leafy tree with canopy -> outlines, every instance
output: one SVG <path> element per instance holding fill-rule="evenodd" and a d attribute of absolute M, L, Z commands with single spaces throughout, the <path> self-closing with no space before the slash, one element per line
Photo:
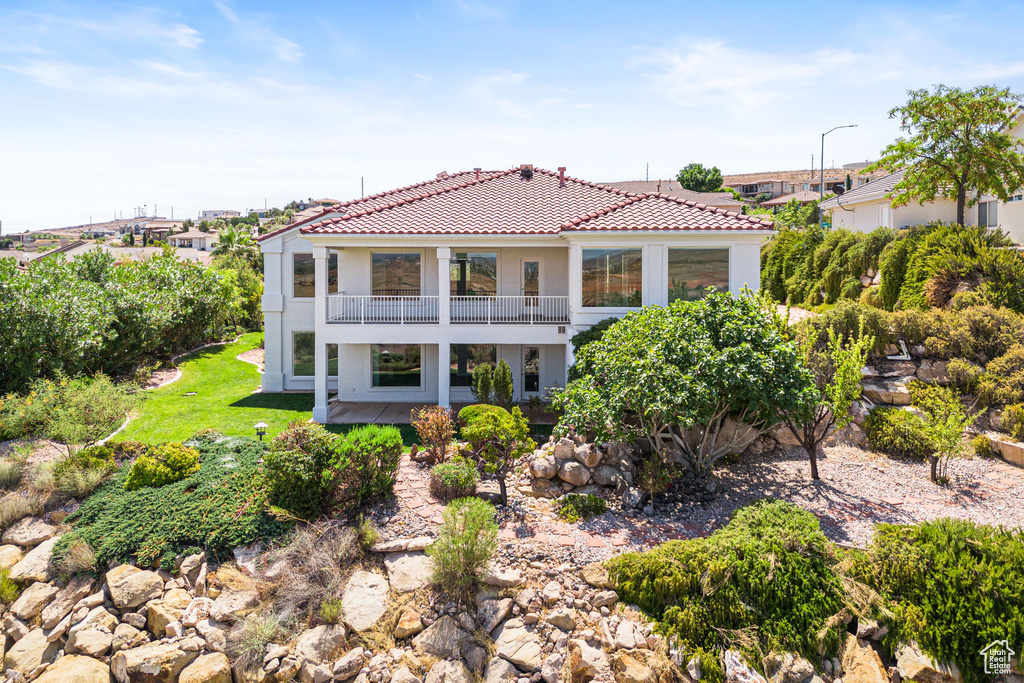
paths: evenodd
<path fill-rule="evenodd" d="M 828 329 L 828 348 L 823 350 L 815 348 L 816 334 L 808 334 L 801 346 L 801 356 L 804 363 L 811 371 L 814 385 L 812 390 L 805 393 L 803 402 L 785 415 L 784 424 L 808 454 L 812 479 L 819 480 L 817 457 L 821 445 L 831 432 L 841 430 L 851 422 L 850 406 L 861 394 L 861 372 L 867 357 L 875 342 L 875 338 L 864 333 L 864 321 L 862 317 L 857 336 L 845 342 L 832 328 Z"/>
<path fill-rule="evenodd" d="M 722 172 L 715 166 L 705 168 L 701 163 L 691 163 L 679 171 L 677 180 L 683 188 L 697 192 L 716 192 L 722 187 Z"/>
<path fill-rule="evenodd" d="M 598 440 L 647 439 L 654 451 L 669 459 L 681 461 L 694 475 L 705 476 L 723 455 L 741 451 L 762 433 L 783 420 L 785 414 L 800 407 L 814 387 L 811 375 L 801 362 L 798 346 L 789 336 L 772 303 L 745 291 L 741 297 L 716 292 L 696 301 L 677 300 L 666 307 L 648 307 L 628 314 L 600 338 L 579 349 L 578 364 L 583 373 L 555 396 L 553 405 L 564 412 L 558 428 L 593 433 Z"/>
<path fill-rule="evenodd" d="M 462 429 L 462 436 L 471 443 L 479 466 L 484 472 L 497 480 L 499 484 L 501 505 L 507 504 L 506 476 L 519 459 L 536 448 L 536 443 L 530 438 L 528 424 L 519 407 L 515 405 L 511 411 L 497 410 L 482 412 L 478 415 Z"/>
<path fill-rule="evenodd" d="M 1005 202 L 1013 192 L 1024 186 L 1024 156 L 1018 147 L 1020 140 L 1009 132 L 1018 115 L 1018 106 L 1024 97 L 1005 88 L 981 86 L 968 90 L 937 84 L 932 92 L 926 89 L 909 90 L 907 104 L 889 110 L 889 118 L 900 119 L 900 129 L 908 134 L 885 147 L 881 157 L 866 170 L 886 169 L 892 171 L 904 168 L 904 175 L 890 193 L 892 207 L 904 206 L 915 200 L 922 204 L 941 197 L 956 201 L 956 223 L 964 225 L 966 208 L 977 203 L 982 195 L 992 195 Z"/>

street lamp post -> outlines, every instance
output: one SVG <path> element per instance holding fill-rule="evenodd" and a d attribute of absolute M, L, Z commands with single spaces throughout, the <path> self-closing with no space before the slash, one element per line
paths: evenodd
<path fill-rule="evenodd" d="M 843 128 L 849 128 L 858 127 L 857 123 L 848 125 L 837 126 L 821 135 L 821 147 L 820 170 L 819 193 L 819 204 L 823 201 L 824 189 L 823 177 L 824 175 L 824 142 L 825 136 L 834 131 Z"/>

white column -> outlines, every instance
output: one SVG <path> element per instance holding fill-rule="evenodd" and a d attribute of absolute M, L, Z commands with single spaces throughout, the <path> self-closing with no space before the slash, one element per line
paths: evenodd
<path fill-rule="evenodd" d="M 314 319 L 315 329 L 315 376 L 313 420 L 320 423 L 326 423 L 328 418 L 328 404 L 327 400 L 328 388 L 327 350 L 325 337 L 326 319 L 327 269 L 327 256 L 328 250 L 324 247 L 314 246 L 313 251 L 315 271 L 314 289 L 315 293 Z"/>
<path fill-rule="evenodd" d="M 448 247 L 437 247 L 438 274 L 438 321 L 440 325 L 448 325 L 450 321 L 450 271 L 451 249 Z"/>
<path fill-rule="evenodd" d="M 290 280 L 291 272 L 284 273 L 284 260 L 279 240 L 274 240 L 272 245 L 263 244 L 265 288 L 261 303 L 264 319 L 265 370 L 260 385 L 263 392 L 279 392 L 284 390 L 284 374 L 285 370 L 283 325 L 284 297 L 282 293 L 282 280 L 286 275 Z"/>
<path fill-rule="evenodd" d="M 643 284 L 643 293 L 642 300 L 645 305 L 651 305 L 664 306 L 668 304 L 667 259 L 667 250 L 664 244 L 652 244 L 643 246 L 642 280 Z"/>
<path fill-rule="evenodd" d="M 576 323 L 575 317 L 581 312 L 582 304 L 582 247 L 576 243 L 569 246 L 569 261 L 568 270 L 569 284 L 568 288 L 569 298 L 569 314 L 570 320 Z"/>
<path fill-rule="evenodd" d="M 574 348 L 571 342 L 565 344 L 565 376 L 563 379 L 563 386 L 567 385 L 568 370 L 575 362 Z"/>
<path fill-rule="evenodd" d="M 450 343 L 446 341 L 438 343 L 438 405 L 445 407 L 450 407 Z"/>
<path fill-rule="evenodd" d="M 729 281 L 730 291 L 735 297 L 740 294 L 744 286 L 748 287 L 754 292 L 758 291 L 760 284 L 760 246 L 756 244 L 734 244 L 730 249 L 730 270 Z"/>

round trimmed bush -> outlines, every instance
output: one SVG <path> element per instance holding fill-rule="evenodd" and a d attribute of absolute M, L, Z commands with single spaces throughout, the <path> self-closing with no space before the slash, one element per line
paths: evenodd
<path fill-rule="evenodd" d="M 158 487 L 185 479 L 199 470 L 199 450 L 174 442 L 161 445 L 138 457 L 134 463 L 124 484 L 125 490 L 130 491 L 146 487 Z"/>
<path fill-rule="evenodd" d="M 433 496 L 445 502 L 459 498 L 471 497 L 475 494 L 479 477 L 476 467 L 467 459 L 457 456 L 446 462 L 432 467 L 430 475 L 430 491 Z"/>
<path fill-rule="evenodd" d="M 460 425 L 467 426 L 485 414 L 496 413 L 507 413 L 506 410 L 498 406 L 487 404 L 474 404 L 465 407 L 460 410 L 458 416 Z"/>

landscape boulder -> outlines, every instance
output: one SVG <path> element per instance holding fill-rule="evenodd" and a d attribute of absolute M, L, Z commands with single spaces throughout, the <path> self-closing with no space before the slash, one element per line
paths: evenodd
<path fill-rule="evenodd" d="M 342 595 L 342 605 L 345 624 L 355 632 L 363 632 L 373 627 L 387 611 L 389 586 L 388 581 L 385 577 L 379 574 L 363 571 L 356 571 L 349 577 Z"/>
<path fill-rule="evenodd" d="M 420 650 L 430 655 L 441 658 L 450 657 L 461 645 L 469 640 L 470 636 L 467 632 L 460 628 L 455 619 L 447 615 L 441 617 L 413 639 L 413 644 Z"/>
<path fill-rule="evenodd" d="M 27 587 L 10 607 L 10 611 L 19 619 L 23 621 L 29 621 L 42 611 L 47 604 L 59 591 L 58 587 L 42 582 L 36 582 Z"/>
<path fill-rule="evenodd" d="M 338 625 L 320 625 L 302 634 L 295 643 L 294 654 L 300 664 L 299 673 L 299 679 L 305 683 L 311 683 L 314 679 L 314 671 L 317 666 L 334 658 L 341 647 L 346 634 L 344 626 Z"/>
<path fill-rule="evenodd" d="M 30 547 L 35 546 L 57 535 L 57 531 L 54 526 L 37 517 L 25 517 L 12 524 L 3 532 L 2 539 L 3 544 L 12 544 L 24 547 Z"/>
<path fill-rule="evenodd" d="M 183 670 L 178 679 L 179 683 L 232 683 L 232 671 L 227 656 L 221 653 L 213 653 L 200 656 Z"/>
<path fill-rule="evenodd" d="M 586 484 L 590 481 L 590 471 L 583 465 L 578 462 L 572 461 L 565 461 L 558 466 L 558 478 L 574 486 L 582 486 Z"/>
<path fill-rule="evenodd" d="M 410 593 L 429 584 L 433 571 L 431 559 L 422 552 L 398 552 L 385 555 L 384 562 L 390 586 L 400 593 Z"/>
<path fill-rule="evenodd" d="M 199 656 L 198 651 L 187 651 L 180 648 L 180 643 L 164 640 L 130 649 L 122 650 L 112 656 L 110 662 L 111 672 L 118 683 L 178 683 L 181 671 Z"/>
<path fill-rule="evenodd" d="M 67 655 L 59 659 L 45 670 L 43 674 L 34 683 L 110 683 L 110 671 L 108 665 L 93 657 L 74 655 Z"/>
<path fill-rule="evenodd" d="M 542 642 L 536 634 L 528 631 L 524 626 L 522 620 L 513 619 L 504 623 L 497 631 L 494 642 L 496 654 L 512 663 L 518 669 L 528 673 L 541 666 L 543 654 Z"/>
<path fill-rule="evenodd" d="M 724 657 L 726 683 L 767 683 L 763 676 L 758 673 L 743 659 L 739 652 L 732 650 L 726 650 Z"/>
<path fill-rule="evenodd" d="M 857 681 L 863 681 L 863 683 L 887 683 L 890 679 L 877 653 L 866 640 L 860 639 L 853 634 L 847 634 L 841 651 L 841 667 L 844 674 L 844 680 Z"/>
<path fill-rule="evenodd" d="M 588 683 L 599 677 L 607 679 L 611 671 L 608 657 L 603 650 L 591 646 L 581 639 L 574 639 L 569 642 L 569 670 L 571 683 Z"/>
<path fill-rule="evenodd" d="M 25 636 L 21 638 L 5 653 L 3 666 L 4 670 L 12 669 L 24 675 L 28 674 L 44 663 L 50 663 L 61 648 L 61 644 L 59 640 L 52 642 L 48 641 L 45 632 L 39 627 L 28 632 Z"/>
<path fill-rule="evenodd" d="M 13 545 L 0 545 L 0 570 L 8 570 L 20 561 L 24 555 L 23 551 L 20 547 Z"/>
<path fill-rule="evenodd" d="M 124 564 L 114 568 L 106 573 L 106 580 L 112 601 L 117 609 L 133 609 L 147 602 L 160 598 L 163 594 L 164 580 L 155 572 L 141 570 L 131 565 Z"/>
<path fill-rule="evenodd" d="M 56 569 L 52 563 L 53 549 L 60 537 L 56 536 L 36 546 L 26 554 L 10 569 L 8 578 L 13 581 L 21 583 L 50 581 L 56 574 Z"/>
<path fill-rule="evenodd" d="M 216 598 L 210 608 L 210 617 L 218 621 L 233 622 L 248 613 L 259 604 L 259 594 L 254 590 L 225 590 Z"/>
<path fill-rule="evenodd" d="M 57 593 L 51 602 L 44 607 L 41 614 L 41 626 L 46 629 L 52 628 L 71 612 L 72 608 L 81 600 L 89 596 L 92 592 L 95 582 L 93 578 L 87 575 L 77 575 L 69 583 Z"/>
<path fill-rule="evenodd" d="M 963 679 L 961 672 L 955 663 L 939 663 L 922 651 L 916 643 L 902 644 L 895 654 L 897 662 L 897 668 L 903 680 L 911 680 L 917 683 L 962 683 Z"/>

